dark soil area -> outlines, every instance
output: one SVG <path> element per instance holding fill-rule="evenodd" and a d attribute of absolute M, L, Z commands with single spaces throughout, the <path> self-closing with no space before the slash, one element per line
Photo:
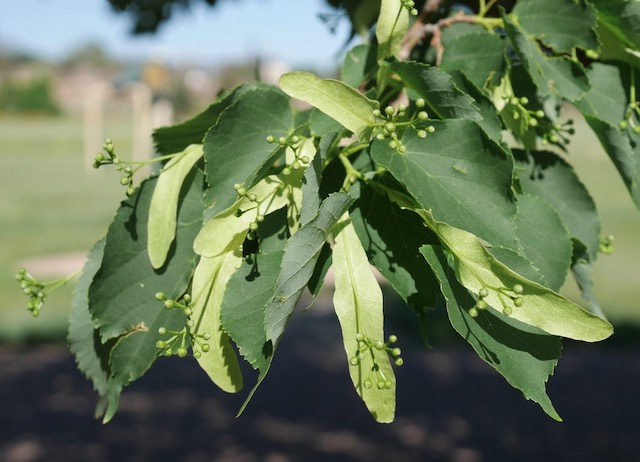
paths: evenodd
<path fill-rule="evenodd" d="M 5 462 L 58 461 L 224 461 L 228 462 L 347 461 L 450 461 L 454 462 L 505 461 L 640 461 L 640 348 L 568 344 L 547 389 L 564 422 L 560 424 L 547 417 L 535 403 L 526 400 L 466 346 L 453 344 L 426 349 L 410 339 L 402 345 L 405 365 L 398 369 L 398 405 L 396 421 L 389 425 L 375 424 L 351 387 L 346 361 L 332 316 L 311 313 L 298 315 L 280 347 L 270 374 L 241 418 L 234 417 L 246 394 L 231 396 L 216 389 L 192 358 L 159 360 L 147 375 L 124 391 L 117 416 L 107 426 L 92 418 L 96 399 L 89 382 L 82 377 L 64 346 L 0 347 L 0 459 Z M 253 376 L 247 376 L 247 389 L 252 385 Z"/>

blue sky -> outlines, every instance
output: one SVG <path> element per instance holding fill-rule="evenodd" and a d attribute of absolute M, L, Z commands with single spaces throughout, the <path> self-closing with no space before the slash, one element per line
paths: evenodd
<path fill-rule="evenodd" d="M 0 48 L 15 48 L 52 60 L 64 57 L 73 49 L 87 42 L 99 42 L 114 56 L 129 58 L 161 57 L 173 62 L 190 62 L 210 66 L 257 55 L 282 60 L 293 66 L 331 66 L 339 63 L 338 56 L 348 35 L 347 23 L 343 22 L 335 35 L 331 33 L 327 26 L 318 19 L 318 13 L 329 10 L 323 0 L 223 0 L 214 8 L 198 6 L 185 13 L 180 12 L 154 36 L 132 37 L 129 33 L 130 23 L 127 17 L 112 12 L 107 0 L 11 0 L 3 3 L 0 19 Z"/>

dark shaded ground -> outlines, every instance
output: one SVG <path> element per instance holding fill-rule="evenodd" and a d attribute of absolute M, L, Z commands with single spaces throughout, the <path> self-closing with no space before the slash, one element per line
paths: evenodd
<path fill-rule="evenodd" d="M 6 462 L 47 461 L 266 461 L 446 461 L 459 462 L 498 461 L 640 461 L 640 349 L 568 345 L 547 389 L 565 423 L 553 422 L 534 403 L 527 401 L 467 347 L 452 345 L 428 350 L 403 343 L 405 365 L 398 369 L 398 409 L 395 423 L 388 425 L 376 424 L 356 397 L 347 374 L 347 367 L 333 318 L 310 313 L 298 315 L 281 345 L 269 376 L 242 417 L 233 417 L 245 396 L 229 396 L 215 389 L 193 359 L 161 359 L 146 376 L 124 391 L 118 415 L 106 426 L 92 418 L 96 397 L 63 346 L 0 348 L 0 459 Z"/>

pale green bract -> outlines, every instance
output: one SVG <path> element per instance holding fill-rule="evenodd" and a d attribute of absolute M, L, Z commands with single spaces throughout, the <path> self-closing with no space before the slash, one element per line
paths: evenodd
<path fill-rule="evenodd" d="M 191 331 L 195 335 L 206 335 L 209 351 L 202 351 L 201 356 L 197 358 L 198 363 L 216 385 L 225 391 L 231 393 L 241 391 L 243 384 L 242 376 L 234 349 L 230 345 L 228 335 L 223 331 L 221 322 L 220 309 L 223 299 L 224 291 L 230 278 L 240 265 L 242 261 L 241 247 L 243 238 L 235 236 L 228 245 L 227 250 L 223 253 L 213 257 L 202 257 L 194 273 L 192 284 L 193 299 L 192 314 L 190 318 L 193 323 Z"/>
<path fill-rule="evenodd" d="M 378 41 L 378 59 L 382 60 L 388 57 L 399 57 L 403 39 L 408 29 L 409 23 L 409 13 L 402 5 L 401 0 L 382 0 L 376 28 L 376 37 Z"/>
<path fill-rule="evenodd" d="M 358 342 L 355 337 L 360 334 L 372 342 L 384 341 L 382 292 L 376 279 L 371 271 L 368 259 L 347 212 L 336 225 L 335 242 L 333 249 L 333 263 L 335 282 L 335 291 L 333 300 L 336 314 L 341 325 L 344 347 L 349 361 L 358 355 Z M 349 364 L 349 372 L 355 388 L 377 422 L 388 423 L 393 421 L 395 412 L 395 395 L 396 389 L 395 376 L 386 352 L 372 347 L 356 365 Z M 379 374 L 391 382 L 391 388 L 381 388 L 377 386 L 378 377 L 374 368 L 379 368 Z M 370 380 L 369 387 L 365 386 L 366 380 Z"/>
<path fill-rule="evenodd" d="M 159 176 L 149 207 L 148 230 L 148 250 L 150 262 L 155 269 L 161 268 L 164 264 L 171 246 L 175 238 L 179 197 L 184 180 L 194 166 L 203 155 L 203 145 L 191 145 L 167 162 Z"/>
<path fill-rule="evenodd" d="M 372 112 L 379 107 L 379 103 L 366 97 L 351 87 L 340 81 L 331 79 L 322 79 L 310 72 L 292 72 L 283 75 L 280 79 L 280 86 L 285 93 L 292 97 L 306 102 L 315 107 L 341 124 L 360 138 L 365 138 L 366 134 L 376 121 Z"/>
<path fill-rule="evenodd" d="M 429 211 L 420 211 L 427 224 L 454 256 L 456 260 L 455 270 L 458 281 L 476 295 L 484 288 L 488 290 L 488 294 L 483 300 L 499 312 L 510 311 L 509 316 L 526 324 L 537 327 L 550 334 L 582 341 L 592 342 L 604 340 L 614 332 L 611 324 L 586 310 L 555 292 L 520 276 L 501 263 L 490 254 L 476 236 L 468 232 L 434 220 Z M 517 307 L 511 297 L 521 297 L 523 304 Z M 519 284 L 523 289 L 520 294 L 514 292 L 513 287 Z"/>

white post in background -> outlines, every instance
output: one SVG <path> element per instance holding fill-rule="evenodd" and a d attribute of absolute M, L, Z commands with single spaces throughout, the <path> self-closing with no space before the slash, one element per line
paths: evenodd
<path fill-rule="evenodd" d="M 143 83 L 136 83 L 131 86 L 132 116 L 133 131 L 132 142 L 132 158 L 137 161 L 148 160 L 151 156 L 153 152 L 153 147 L 151 137 L 152 130 L 151 115 L 152 93 L 148 86 Z"/>
<path fill-rule="evenodd" d="M 87 171 L 93 171 L 92 166 L 95 156 L 101 149 L 104 139 L 104 105 L 109 89 L 109 85 L 105 82 L 92 82 L 86 86 L 83 95 L 83 100 L 82 113 L 84 133 L 84 164 Z"/>

